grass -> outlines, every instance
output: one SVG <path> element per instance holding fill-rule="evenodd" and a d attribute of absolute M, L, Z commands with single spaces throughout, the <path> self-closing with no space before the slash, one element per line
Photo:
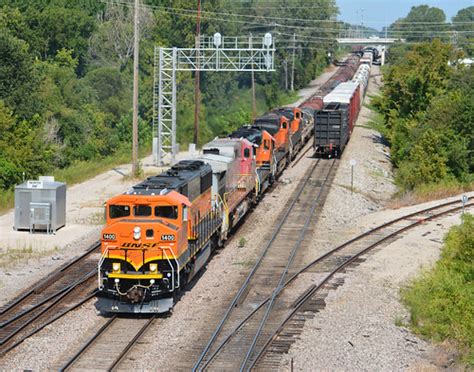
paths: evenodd
<path fill-rule="evenodd" d="M 79 183 L 94 177 L 101 173 L 107 171 L 116 166 L 131 162 L 131 152 L 130 148 L 124 148 L 119 150 L 112 156 L 100 159 L 85 161 L 77 161 L 67 168 L 54 170 L 52 174 L 57 181 L 64 182 L 69 186 Z M 14 190 L 3 191 L 3 189 L 0 194 L 0 214 L 5 213 L 14 206 Z M 150 146 L 143 146 L 140 150 L 140 157 L 147 155 L 150 151 Z"/>
<path fill-rule="evenodd" d="M 0 214 L 1 214 L 14 207 L 14 191 L 12 190 L 0 190 Z"/>
<path fill-rule="evenodd" d="M 59 248 L 55 246 L 53 249 L 45 251 L 34 251 L 32 246 L 29 246 L 18 249 L 13 249 L 7 248 L 5 252 L 0 253 L 0 268 L 6 269 L 7 268 L 12 267 L 19 263 L 24 262 L 30 259 L 37 259 L 54 254 L 56 252 L 58 252 Z"/>
<path fill-rule="evenodd" d="M 65 182 L 69 185 L 80 183 L 112 168 L 119 165 L 131 162 L 131 151 L 128 147 L 117 151 L 113 156 L 91 161 L 79 161 L 66 168 L 57 170 L 53 172 L 55 179 L 62 182 Z M 149 152 L 149 148 L 145 148 L 140 151 L 140 157 L 147 155 Z"/>
<path fill-rule="evenodd" d="M 397 327 L 406 327 L 406 324 L 403 316 L 399 315 L 398 314 L 395 318 L 394 323 Z"/>
<path fill-rule="evenodd" d="M 447 180 L 439 183 L 431 184 L 424 184 L 419 186 L 413 190 L 407 191 L 401 191 L 395 195 L 394 199 L 387 204 L 387 208 L 396 209 L 403 207 L 417 204 L 446 198 L 458 195 L 467 192 L 474 191 L 474 182 L 468 183 L 463 183 L 453 180 Z"/>
<path fill-rule="evenodd" d="M 246 240 L 244 237 L 242 237 L 239 239 L 238 246 L 240 248 L 246 247 L 245 246 L 247 241 Z"/>
<path fill-rule="evenodd" d="M 372 113 L 371 120 L 367 123 L 367 127 L 374 130 L 378 132 L 384 136 L 386 136 L 387 132 L 387 129 L 385 125 L 383 115 L 374 110 Z"/>
<path fill-rule="evenodd" d="M 465 214 L 461 225 L 453 226 L 447 234 L 440 259 L 432 270 L 426 271 L 419 277 L 412 281 L 406 288 L 402 289 L 401 296 L 403 301 L 411 312 L 410 326 L 412 330 L 427 338 L 440 342 L 445 341 L 453 342 L 458 348 L 463 362 L 467 363 L 470 367 L 474 367 L 474 287 L 473 283 L 474 277 L 474 215 Z"/>

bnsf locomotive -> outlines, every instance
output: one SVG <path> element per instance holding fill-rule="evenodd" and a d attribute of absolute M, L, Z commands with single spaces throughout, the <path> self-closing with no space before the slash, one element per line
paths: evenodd
<path fill-rule="evenodd" d="M 180 161 L 164 172 L 137 184 L 124 194 L 112 198 L 106 202 L 106 224 L 102 232 L 101 257 L 99 264 L 99 292 L 97 308 L 104 313 L 160 313 L 169 311 L 173 307 L 176 294 L 207 262 L 213 250 L 222 245 L 233 228 L 260 199 L 264 192 L 277 178 L 313 134 L 315 112 L 322 107 L 322 100 L 313 97 L 299 108 L 285 108 L 274 110 L 256 119 L 252 125 L 242 127 L 225 138 L 217 138 L 203 146 L 202 154 L 192 159 Z"/>

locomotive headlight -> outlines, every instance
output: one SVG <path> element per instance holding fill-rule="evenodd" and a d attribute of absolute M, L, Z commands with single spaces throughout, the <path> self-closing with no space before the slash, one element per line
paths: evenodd
<path fill-rule="evenodd" d="M 133 232 L 133 236 L 135 240 L 139 240 L 141 236 L 141 228 L 139 226 L 135 226 L 137 227 L 134 227 Z"/>
<path fill-rule="evenodd" d="M 156 263 L 150 263 L 149 268 L 151 272 L 157 272 L 158 266 Z"/>
<path fill-rule="evenodd" d="M 118 262 L 114 262 L 112 265 L 113 272 L 120 272 L 121 264 Z"/>

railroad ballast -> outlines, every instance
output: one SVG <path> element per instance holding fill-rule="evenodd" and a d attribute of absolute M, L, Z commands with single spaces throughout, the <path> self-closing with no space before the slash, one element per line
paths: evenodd
<path fill-rule="evenodd" d="M 320 133 L 318 121 L 322 113 L 330 109 L 325 98 L 330 92 L 353 78 L 360 82 L 349 82 L 356 87 L 346 115 L 347 128 L 351 128 L 357 117 L 363 80 L 358 78 L 356 72 L 359 66 L 359 56 L 350 56 L 342 67 L 321 87 L 319 92 L 297 108 L 281 108 L 273 110 L 257 118 L 252 125 L 244 126 L 224 138 L 217 138 L 203 146 L 202 154 L 191 159 L 182 160 L 163 173 L 146 179 L 123 194 L 110 199 L 106 204 L 106 224 L 102 232 L 101 255 L 98 273 L 99 298 L 96 306 L 103 313 L 160 313 L 169 311 L 173 306 L 178 292 L 206 263 L 215 249 L 223 245 L 233 228 L 258 202 L 266 191 L 301 150 L 315 131 Z M 345 145 L 348 139 L 341 137 Z M 339 144 L 340 152 L 344 148 Z"/>

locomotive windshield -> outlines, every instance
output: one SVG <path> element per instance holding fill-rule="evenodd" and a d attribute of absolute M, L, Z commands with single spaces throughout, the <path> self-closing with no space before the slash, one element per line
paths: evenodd
<path fill-rule="evenodd" d="M 135 216 L 139 216 L 146 217 L 151 216 L 152 213 L 152 209 L 150 205 L 135 205 L 134 208 L 134 214 Z"/>
<path fill-rule="evenodd" d="M 118 218 L 130 216 L 130 207 L 127 205 L 110 205 L 109 208 L 109 217 L 113 219 Z"/>
<path fill-rule="evenodd" d="M 176 206 L 156 206 L 155 209 L 155 216 L 158 217 L 173 219 L 177 219 L 178 217 L 178 207 Z"/>

